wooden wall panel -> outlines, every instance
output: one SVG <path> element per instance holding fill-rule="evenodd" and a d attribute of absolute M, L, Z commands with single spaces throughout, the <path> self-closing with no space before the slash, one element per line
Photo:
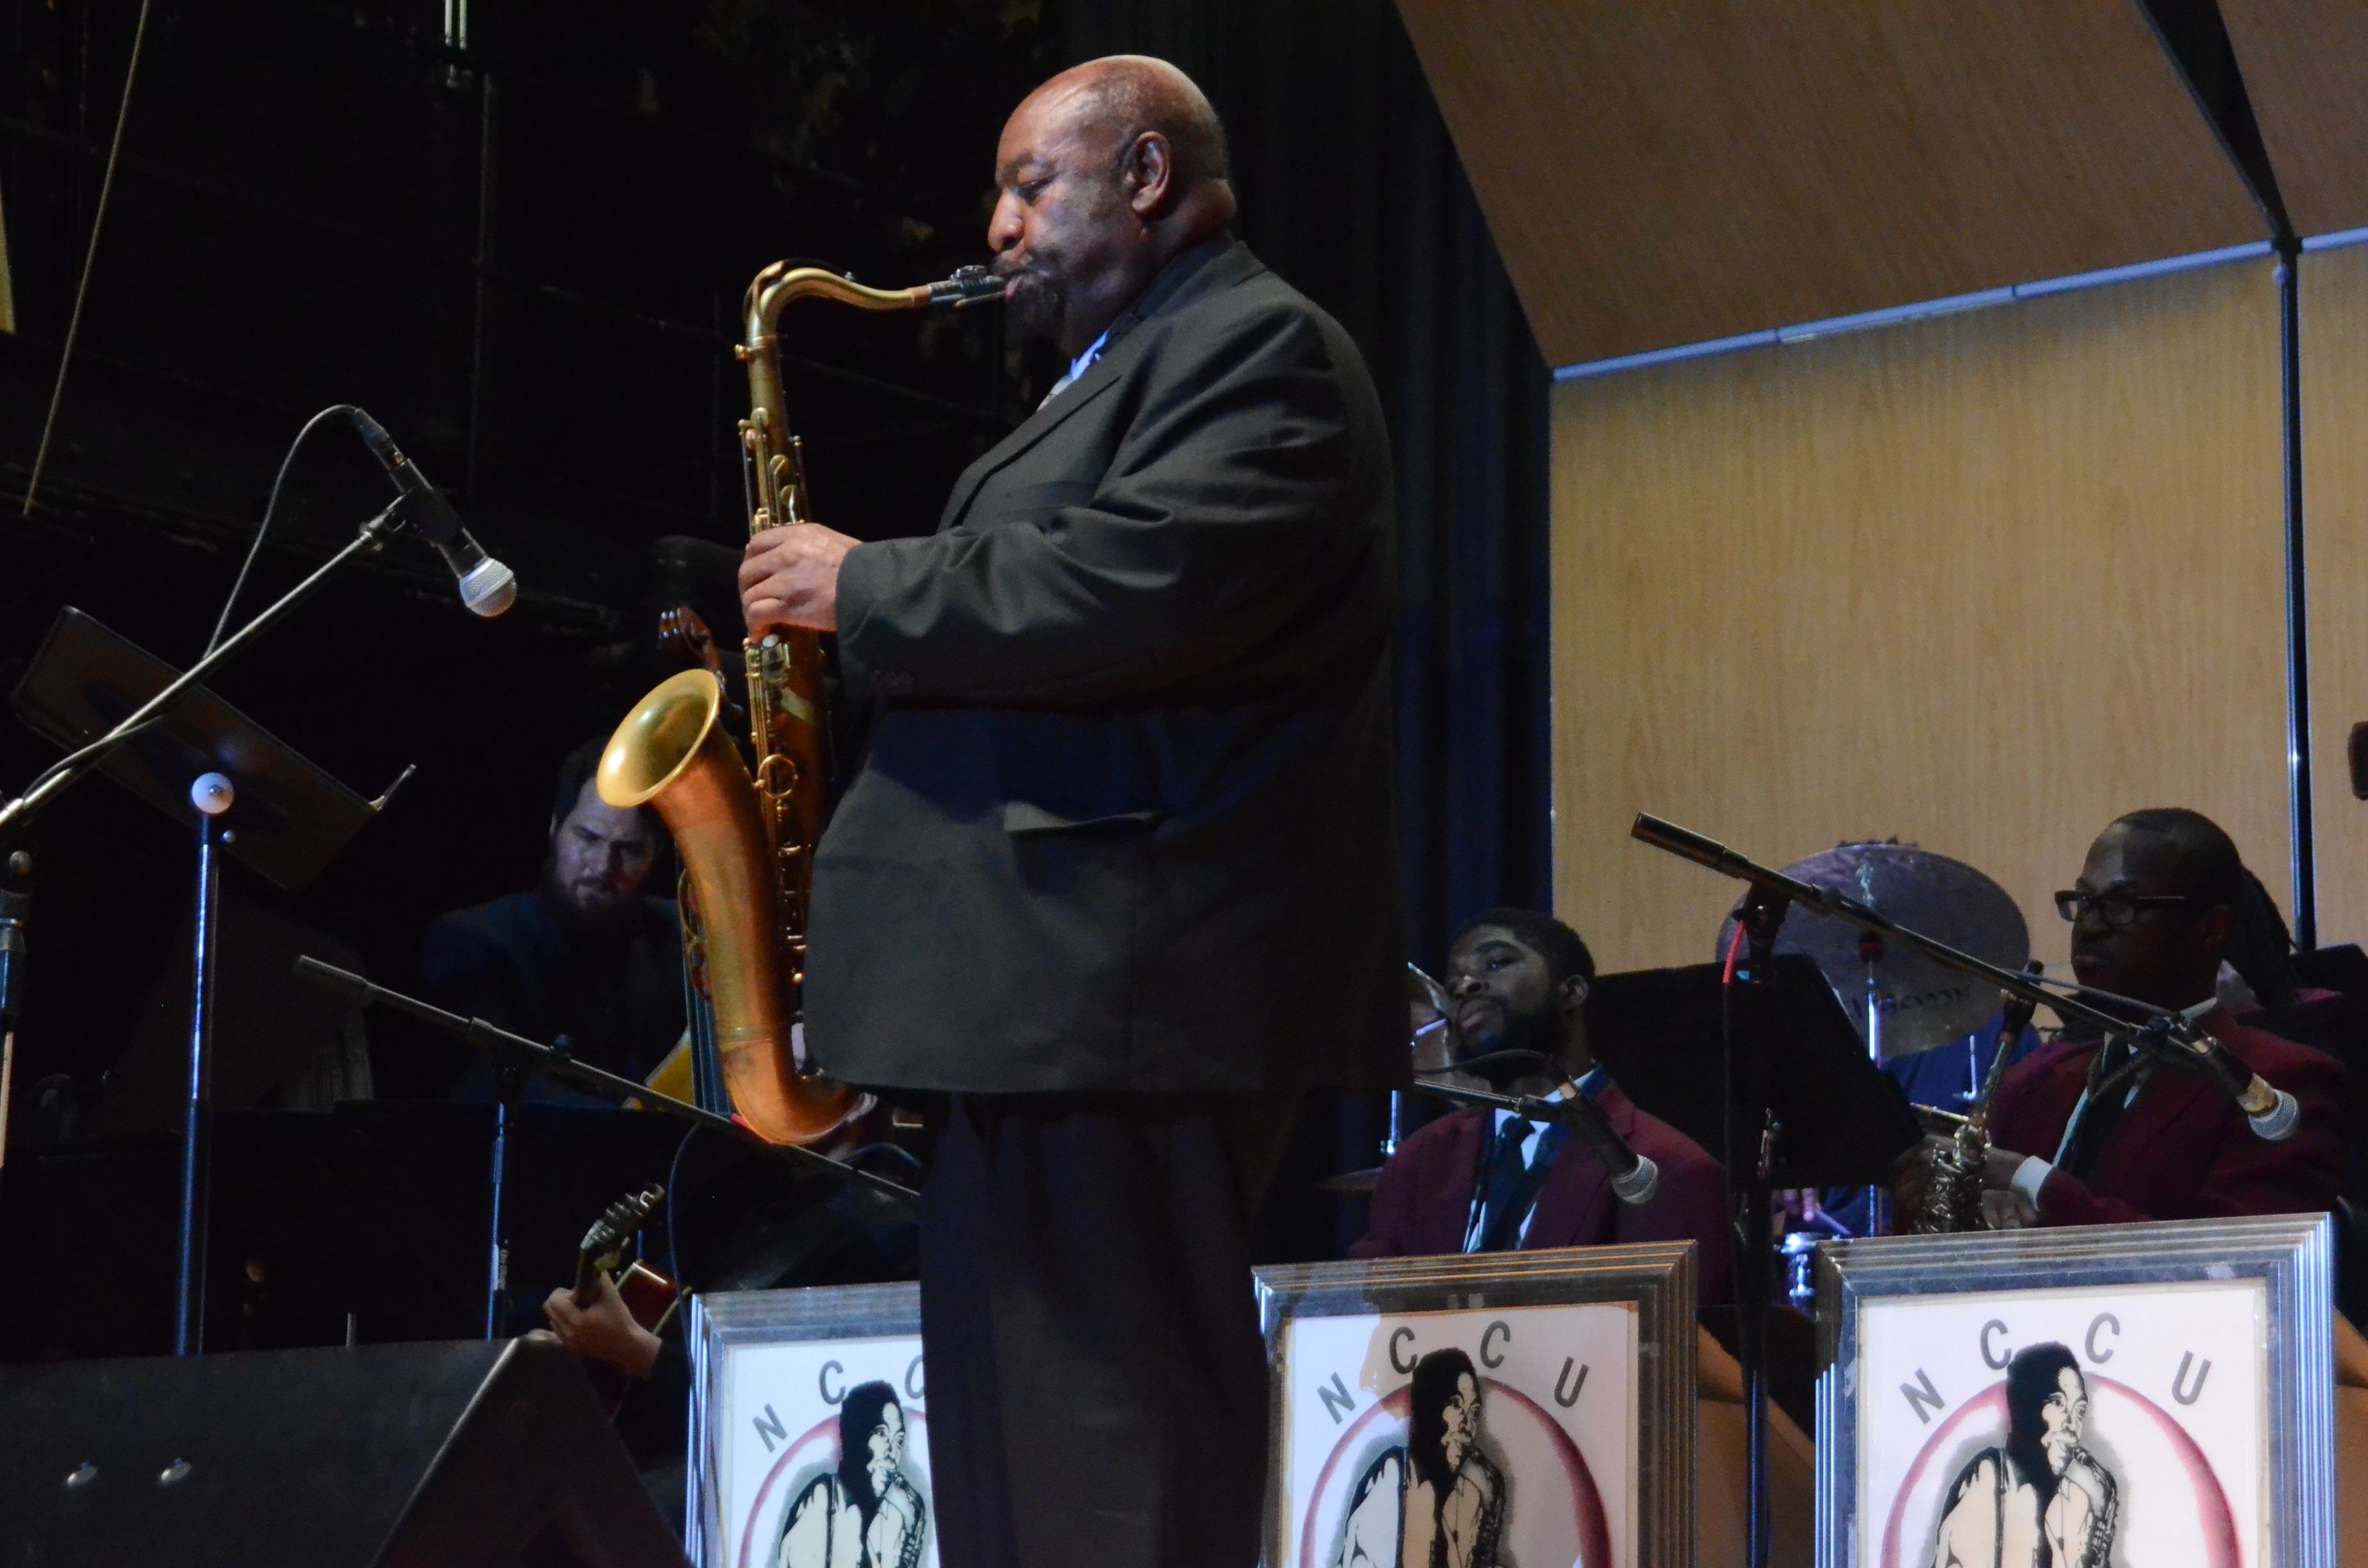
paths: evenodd
<path fill-rule="evenodd" d="M 1611 968 L 1705 960 L 1736 886 L 1627 838 L 1632 814 L 1645 809 L 1781 864 L 1849 838 L 1897 836 L 1979 865 L 2023 904 L 2041 958 L 2064 962 L 2067 931 L 2047 904 L 2106 821 L 2139 805 L 2190 804 L 2216 817 L 2282 895 L 2287 861 L 2278 330 L 2271 265 L 2247 262 L 1918 323 L 1566 383 L 1556 390 L 1554 547 L 1556 902 Z"/>
<path fill-rule="evenodd" d="M 2368 226 L 2368 6 L 2360 0 L 2218 0 L 2221 11 L 2288 216 L 2298 233 L 2305 236 Z"/>
<path fill-rule="evenodd" d="M 2268 239 L 2269 228 L 2134 0 L 1398 0 L 1410 34 L 1549 364 L 1565 365 Z"/>
<path fill-rule="evenodd" d="M 2305 254 L 2300 266 L 2307 600 L 2310 645 L 2316 866 L 2321 945 L 2368 940 L 2368 805 L 2351 798 L 2343 746 L 2351 723 L 2368 717 L 2368 246 Z"/>

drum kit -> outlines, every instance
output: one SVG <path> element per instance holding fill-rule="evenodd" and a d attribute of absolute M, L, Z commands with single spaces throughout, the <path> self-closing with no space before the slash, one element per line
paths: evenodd
<path fill-rule="evenodd" d="M 1776 953 L 1809 956 L 1833 989 L 1873 1059 L 1879 1062 L 1942 1051 L 1963 1051 L 1969 1088 L 1979 1077 L 1984 1025 L 1998 1009 L 1998 991 L 1910 948 L 1896 946 L 1837 920 L 1795 919 L 1786 922 L 1775 944 Z M 1964 862 L 1907 844 L 1890 840 L 1846 843 L 1784 867 L 1787 876 L 1836 890 L 1907 926 L 2002 968 L 2019 969 L 2030 957 L 2030 929 L 2013 898 L 1993 880 Z M 1445 987 L 1411 962 L 1407 967 L 1410 1055 L 1417 1074 L 1437 1074 L 1452 1066 L 1457 1053 Z M 1371 1193 L 1379 1180 L 1380 1166 L 1334 1176 L 1320 1185 L 1332 1193 Z M 1406 1096 L 1392 1095 L 1390 1133 L 1381 1151 L 1385 1160 L 1406 1131 Z M 1736 920 L 1731 915 L 1722 926 L 1713 958 L 1724 960 L 1735 937 Z"/>
<path fill-rule="evenodd" d="M 1964 1046 L 1998 1008 L 1996 990 L 1960 971 L 1946 968 L 1915 949 L 1889 947 L 1882 938 L 1833 920 L 1791 920 L 1778 936 L 1775 952 L 1807 954 L 1829 982 L 1874 1061 L 1894 1060 L 1951 1046 Z M 1814 885 L 1832 888 L 1900 924 L 2000 967 L 2019 970 L 2031 955 L 2029 928 L 2013 899 L 1993 880 L 1962 861 L 1895 841 L 1848 843 L 1785 867 L 1785 874 Z M 1733 916 L 1723 925 L 1713 958 L 1724 959 L 1735 933 Z"/>

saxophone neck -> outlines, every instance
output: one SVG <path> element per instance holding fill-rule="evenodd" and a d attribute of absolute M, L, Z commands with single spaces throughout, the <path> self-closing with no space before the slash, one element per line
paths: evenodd
<path fill-rule="evenodd" d="M 1003 285 L 984 267 L 966 267 L 945 279 L 902 289 L 875 290 L 824 267 L 776 262 L 757 274 L 744 296 L 744 338 L 734 349 L 749 380 L 751 413 L 740 427 L 750 475 L 751 530 L 809 520 L 800 441 L 789 430 L 778 361 L 778 320 L 783 309 L 800 299 L 819 299 L 861 310 L 887 312 L 963 306 L 1000 299 Z"/>
<path fill-rule="evenodd" d="M 744 298 L 744 355 L 772 347 L 779 313 L 798 299 L 822 299 L 858 309 L 882 312 L 966 306 L 1000 300 L 1003 285 L 985 267 L 964 267 L 947 278 L 905 288 L 880 289 L 865 286 L 825 267 L 776 262 L 757 274 Z"/>

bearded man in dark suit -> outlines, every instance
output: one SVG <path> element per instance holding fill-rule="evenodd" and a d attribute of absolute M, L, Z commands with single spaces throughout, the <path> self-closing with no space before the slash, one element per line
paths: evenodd
<path fill-rule="evenodd" d="M 923 1312 L 933 1486 L 947 1564 L 1254 1562 L 1269 1403 L 1247 1271 L 1251 1215 L 1307 1086 L 1383 1087 L 1405 1079 L 1404 947 L 1389 782 L 1393 508 L 1385 430 L 1368 373 L 1346 333 L 1233 240 L 1224 137 L 1205 98 L 1171 65 L 1126 56 L 1065 72 L 1028 97 L 1002 133 L 990 240 L 1017 324 L 1054 341 L 1070 369 L 1033 416 L 961 476 L 933 537 L 866 543 L 807 524 L 752 540 L 740 576 L 751 631 L 786 623 L 836 631 L 844 689 L 871 708 L 864 748 L 816 855 L 806 994 L 808 1039 L 821 1065 L 850 1081 L 951 1094 L 924 1206 Z"/>

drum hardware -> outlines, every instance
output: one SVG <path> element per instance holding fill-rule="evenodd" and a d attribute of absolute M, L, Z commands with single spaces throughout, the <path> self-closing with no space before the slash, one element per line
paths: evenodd
<path fill-rule="evenodd" d="M 2253 1132 L 2266 1142 L 2279 1142 L 2294 1135 L 2300 1113 L 2295 1098 L 2253 1074 L 2201 1025 L 2201 1019 L 2218 1005 L 2214 999 L 2181 1013 L 2127 998 L 2113 999 L 2145 1016 L 2140 1023 L 2094 1004 L 2080 990 L 2062 991 L 1946 943 L 1827 886 L 1816 886 L 1749 859 L 1722 844 L 1648 813 L 1638 814 L 1631 835 L 1667 852 L 1750 884 L 1757 893 L 1800 906 L 1832 922 L 1857 926 L 1913 948 L 1946 968 L 1989 982 L 2004 993 L 2046 1007 L 2066 1024 L 2081 1023 L 2109 1037 L 2125 1037 L 2137 1051 L 2159 1053 L 2174 1063 L 2204 1073 L 2245 1112 Z"/>
<path fill-rule="evenodd" d="M 1452 999 L 1442 984 L 1410 960 L 1406 966 L 1409 1010 L 1409 1043 L 1416 1074 L 1451 1067 L 1454 1060 L 1455 1044 L 1452 1018 Z M 1319 1191 L 1366 1196 L 1376 1189 L 1383 1168 L 1378 1165 L 1342 1173 L 1317 1182 Z M 1389 1096 L 1388 1127 L 1378 1152 L 1383 1164 L 1395 1154 L 1406 1135 L 1406 1090 L 1392 1090 Z"/>
<path fill-rule="evenodd" d="M 1995 994 L 1912 943 L 1889 941 L 1885 932 L 1827 922 L 1794 922 L 1782 930 L 1775 951 L 1811 956 L 1834 988 L 1875 1061 L 1895 1059 L 1956 1043 L 1979 1030 L 1997 1008 Z M 1972 866 L 1918 846 L 1889 841 L 1848 843 L 1786 866 L 1782 874 L 1802 884 L 1835 890 L 1854 889 L 1856 903 L 2004 969 L 2020 968 L 2030 957 L 2030 931 L 2018 904 L 1997 882 Z M 1735 931 L 1732 915 L 1722 926 L 1715 956 L 1723 958 Z"/>

